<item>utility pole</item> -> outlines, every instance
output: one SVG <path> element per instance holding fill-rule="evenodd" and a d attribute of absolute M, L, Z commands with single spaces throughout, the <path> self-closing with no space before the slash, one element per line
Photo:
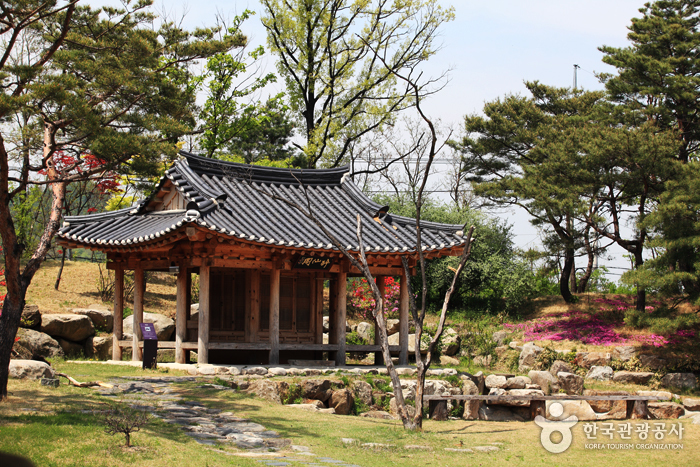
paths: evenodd
<path fill-rule="evenodd" d="M 576 64 L 573 65 L 574 69 L 574 72 L 573 87 L 575 91 L 577 88 L 577 71 L 580 67 Z"/>

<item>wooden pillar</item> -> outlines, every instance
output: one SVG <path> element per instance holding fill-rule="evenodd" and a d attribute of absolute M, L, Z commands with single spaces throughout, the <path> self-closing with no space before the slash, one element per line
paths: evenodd
<path fill-rule="evenodd" d="M 316 278 L 314 281 L 316 285 L 315 294 L 316 292 L 316 299 L 315 303 L 316 307 L 314 310 L 315 328 L 315 343 L 319 344 L 323 344 L 323 322 L 324 288 L 325 279 L 321 276 Z"/>
<path fill-rule="evenodd" d="M 186 274 L 186 323 L 191 319 L 191 314 L 192 296 L 191 292 L 192 286 L 192 272 L 188 267 Z M 186 349 L 188 350 L 184 350 L 185 359 L 185 363 L 190 363 L 190 355 L 191 349 Z M 186 326 L 185 334 L 187 342 L 195 340 L 190 336 L 191 332 Z"/>
<path fill-rule="evenodd" d="M 402 365 L 408 365 L 408 342 L 409 320 L 409 292 L 408 281 L 411 279 L 405 275 L 401 275 L 400 284 L 399 326 L 399 341 L 400 345 L 399 364 Z"/>
<path fill-rule="evenodd" d="M 175 360 L 176 363 L 185 363 L 186 359 L 185 353 L 181 346 L 187 340 L 187 308 L 190 306 L 187 300 L 187 275 L 190 273 L 184 264 L 180 264 L 176 284 L 176 329 Z"/>
<path fill-rule="evenodd" d="M 280 282 L 280 269 L 272 269 L 270 276 L 270 289 L 269 332 L 269 340 L 271 348 L 269 355 L 269 364 L 274 365 L 279 364 L 279 332 Z"/>
<path fill-rule="evenodd" d="M 339 272 L 337 275 L 336 298 L 336 308 L 335 312 L 336 316 L 336 327 L 338 348 L 335 357 L 336 366 L 345 366 L 346 362 L 346 309 L 347 287 L 347 272 Z"/>
<path fill-rule="evenodd" d="M 114 304 L 113 315 L 113 339 L 112 360 L 122 361 L 122 349 L 119 342 L 123 337 L 123 312 L 124 304 L 123 300 L 124 280 L 124 272 L 123 267 L 120 263 L 115 270 Z"/>
<path fill-rule="evenodd" d="M 246 327 L 246 334 L 245 342 L 253 342 L 257 341 L 259 317 L 260 315 L 260 282 L 261 274 L 259 270 L 250 270 L 249 293 L 249 310 L 248 323 Z"/>
<path fill-rule="evenodd" d="M 199 288 L 199 297 L 198 330 L 198 358 L 197 363 L 204 364 L 208 363 L 209 338 L 210 328 L 210 266 L 206 259 L 200 267 L 199 276 L 200 285 Z"/>
<path fill-rule="evenodd" d="M 132 354 L 132 361 L 142 361 L 142 350 L 139 346 L 139 343 L 142 339 L 140 325 L 143 321 L 144 285 L 144 272 L 141 267 L 137 267 L 134 272 L 134 292 L 133 321 Z"/>
<path fill-rule="evenodd" d="M 337 298 L 337 287 L 338 283 L 335 277 L 329 280 L 329 304 L 328 343 L 331 344 L 338 344 L 338 317 L 336 311 L 338 307 Z M 328 355 L 330 361 L 335 361 L 337 352 L 332 350 Z"/>
<path fill-rule="evenodd" d="M 385 276 L 376 276 L 376 283 L 382 297 L 383 299 L 385 295 Z M 376 345 L 380 344 L 380 339 L 379 326 L 375 319 L 374 332 L 374 344 Z M 375 360 L 374 358 L 375 365 L 383 365 L 384 363 L 383 355 L 381 351 L 377 351 L 375 354 Z M 386 302 L 385 304 L 386 308 Z"/>

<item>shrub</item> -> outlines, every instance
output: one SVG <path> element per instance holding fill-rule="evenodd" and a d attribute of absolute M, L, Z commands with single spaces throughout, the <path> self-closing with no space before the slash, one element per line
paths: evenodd
<path fill-rule="evenodd" d="M 141 430 L 139 429 L 149 423 L 151 416 L 150 412 L 151 408 L 147 406 L 135 407 L 118 403 L 112 403 L 109 408 L 101 413 L 101 421 L 108 426 L 105 431 L 109 435 L 124 434 L 125 438 L 125 447 L 131 447 L 131 435 Z"/>

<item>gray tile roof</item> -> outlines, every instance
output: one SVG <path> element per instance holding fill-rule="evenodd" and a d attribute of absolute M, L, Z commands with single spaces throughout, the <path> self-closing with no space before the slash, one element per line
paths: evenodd
<path fill-rule="evenodd" d="M 67 217 L 64 226 L 58 233 L 59 238 L 94 246 L 147 244 L 189 225 L 198 225 L 225 236 L 276 247 L 332 250 L 336 249 L 320 228 L 296 209 L 278 198 L 295 202 L 307 209 L 349 250 L 357 251 L 356 218 L 358 213 L 362 216 L 365 249 L 369 252 L 396 253 L 416 250 L 416 219 L 389 214 L 377 222 L 374 217 L 381 207 L 365 196 L 348 178 L 348 167 L 324 170 L 280 169 L 224 162 L 181 152 L 184 157 L 167 170 L 159 186 L 170 180 L 188 202 L 186 210 L 146 211 L 154 195 L 131 208 L 94 215 Z M 424 250 L 448 249 L 463 242 L 461 235 L 462 226 L 422 222 Z"/>

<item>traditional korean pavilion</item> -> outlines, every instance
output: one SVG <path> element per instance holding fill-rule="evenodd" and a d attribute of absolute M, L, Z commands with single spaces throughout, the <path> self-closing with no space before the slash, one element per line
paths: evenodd
<path fill-rule="evenodd" d="M 151 196 L 132 208 L 92 215 L 67 217 L 58 234 L 58 242 L 65 247 L 103 251 L 115 276 L 113 360 L 122 360 L 122 349 L 131 347 L 133 360 L 141 360 L 143 343 L 138 325 L 143 321 L 144 271 L 169 271 L 177 273 L 176 341 L 158 343 L 158 348 L 175 348 L 176 362 L 185 363 L 189 350 L 196 350 L 199 363 L 285 364 L 291 359 L 319 359 L 326 355 L 338 365 L 345 365 L 346 352 L 374 352 L 381 358 L 379 343 L 368 345 L 346 345 L 346 279 L 361 275 L 315 223 L 285 201 L 297 203 L 309 210 L 350 252 L 358 252 L 357 215 L 362 216 L 363 240 L 370 269 L 381 288 L 386 276 L 400 276 L 399 345 L 390 347 L 393 354 L 398 354 L 400 364 L 408 364 L 408 287 L 400 259 L 407 255 L 412 266 L 416 264 L 416 219 L 396 216 L 366 197 L 351 181 L 347 167 L 332 169 L 282 169 L 224 162 L 181 152 L 182 158 L 169 168 Z M 422 222 L 423 249 L 428 258 L 461 254 L 464 244 L 462 226 Z M 133 340 L 123 340 L 124 271 L 134 270 Z M 199 310 L 195 319 L 191 318 L 191 273 L 199 274 Z M 323 339 L 324 281 L 329 281 L 329 335 L 327 344 Z"/>

